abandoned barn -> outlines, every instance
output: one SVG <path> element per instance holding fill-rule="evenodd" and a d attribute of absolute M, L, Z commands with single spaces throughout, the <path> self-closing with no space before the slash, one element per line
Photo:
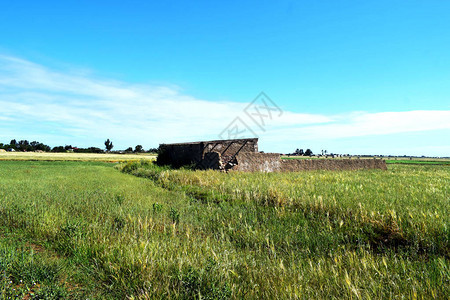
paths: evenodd
<path fill-rule="evenodd" d="M 205 141 L 184 143 L 166 144 L 160 145 L 157 163 L 161 165 L 169 165 L 176 167 L 189 166 L 198 169 L 214 169 L 227 171 L 230 170 L 254 172 L 254 171 L 269 172 L 313 170 L 323 169 L 328 170 L 386 169 L 386 165 L 385 161 L 380 159 L 281 159 L 281 155 L 277 153 L 262 153 L 258 152 L 258 138 L 249 138 L 247 139 L 237 139 Z"/>

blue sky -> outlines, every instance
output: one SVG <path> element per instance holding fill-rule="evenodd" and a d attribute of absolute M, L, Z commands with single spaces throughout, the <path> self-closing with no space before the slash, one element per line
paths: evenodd
<path fill-rule="evenodd" d="M 52 145 L 102 146 L 105 139 L 110 138 L 118 150 L 141 143 L 146 148 L 165 142 L 217 139 L 236 117 L 248 129 L 245 135 L 254 134 L 260 137 L 260 148 L 265 151 L 289 152 L 299 148 L 310 148 L 315 152 L 325 149 L 329 152 L 411 155 L 450 156 L 450 21 L 448 14 L 450 3 L 443 1 L 233 1 L 224 2 L 204 1 L 54 1 L 1 1 L 0 6 L 0 142 L 9 142 L 11 138 L 43 141 Z M 274 113 L 265 119 L 264 126 L 260 126 L 243 110 L 262 90 L 283 113 Z M 260 106 L 260 117 L 265 109 Z"/>

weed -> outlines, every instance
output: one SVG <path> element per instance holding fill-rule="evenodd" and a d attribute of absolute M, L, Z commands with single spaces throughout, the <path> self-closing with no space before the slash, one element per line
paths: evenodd
<path fill-rule="evenodd" d="M 174 208 L 170 208 L 169 215 L 173 223 L 175 224 L 179 223 L 180 218 L 180 214 L 179 211 Z"/>
<path fill-rule="evenodd" d="M 125 197 L 122 195 L 116 195 L 114 199 L 114 202 L 118 205 L 122 205 L 124 201 Z"/>
<path fill-rule="evenodd" d="M 63 287 L 56 285 L 49 285 L 51 286 L 46 286 L 38 290 L 31 298 L 32 299 L 36 300 L 40 299 L 44 300 L 52 300 L 67 299 L 68 295 L 67 291 Z"/>
<path fill-rule="evenodd" d="M 125 227 L 126 221 L 122 216 L 115 216 L 113 220 L 112 229 L 117 232 L 121 230 Z"/>
<path fill-rule="evenodd" d="M 163 205 L 158 203 L 154 203 L 152 204 L 153 212 L 156 213 L 161 212 L 163 207 Z"/>

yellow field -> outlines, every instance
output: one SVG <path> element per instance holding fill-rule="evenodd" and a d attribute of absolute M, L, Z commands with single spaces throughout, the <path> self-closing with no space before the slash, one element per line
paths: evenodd
<path fill-rule="evenodd" d="M 145 153 L 139 154 L 108 154 L 86 153 L 48 153 L 26 152 L 0 152 L 0 160 L 19 160 L 26 161 L 24 160 L 41 161 L 94 161 L 115 162 L 131 160 L 148 159 L 155 159 L 157 155 Z"/>

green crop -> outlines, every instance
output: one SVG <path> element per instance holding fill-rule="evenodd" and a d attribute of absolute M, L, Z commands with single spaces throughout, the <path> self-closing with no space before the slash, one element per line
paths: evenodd
<path fill-rule="evenodd" d="M 218 299 L 239 298 L 369 299 L 394 298 L 444 298 L 450 293 L 449 256 L 449 202 L 450 170 L 445 166 L 390 165 L 388 171 L 374 170 L 348 171 L 316 171 L 292 173 L 222 173 L 211 171 L 174 170 L 158 167 L 147 161 L 131 162 L 114 168 L 112 164 L 96 162 L 51 162 L 1 161 L 0 169 L 0 297 L 37 298 L 144 299 L 179 298 Z"/>

